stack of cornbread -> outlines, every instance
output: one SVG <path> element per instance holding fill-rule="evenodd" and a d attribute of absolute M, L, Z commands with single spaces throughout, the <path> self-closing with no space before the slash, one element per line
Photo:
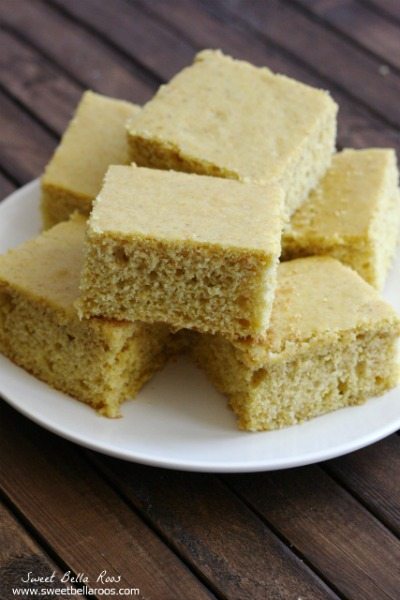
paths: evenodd
<path fill-rule="evenodd" d="M 43 234 L 0 257 L 0 350 L 13 361 L 51 385 L 87 403 L 108 417 L 119 416 L 121 402 L 137 393 L 146 380 L 173 355 L 186 349 L 230 402 L 241 428 L 253 431 L 284 427 L 344 406 L 358 404 L 397 385 L 399 370 L 396 348 L 400 330 L 400 319 L 379 294 L 394 256 L 400 219 L 400 200 L 395 152 L 390 149 L 344 150 L 335 154 L 337 106 L 328 93 L 208 49 L 197 55 L 193 64 L 179 73 L 142 108 L 87 91 L 42 178 Z"/>

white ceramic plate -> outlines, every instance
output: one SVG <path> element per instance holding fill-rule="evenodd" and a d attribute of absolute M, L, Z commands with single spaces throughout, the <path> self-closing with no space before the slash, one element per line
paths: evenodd
<path fill-rule="evenodd" d="M 235 420 L 223 397 L 215 391 L 200 371 L 185 359 L 172 363 L 145 386 L 136 399 L 123 404 L 123 419 L 111 420 L 100 417 L 90 408 L 51 388 L 28 374 L 0 354 L 0 393 L 12 406 L 37 423 L 57 434 L 84 446 L 116 457 L 151 465 L 194 471 L 223 472 L 247 472 L 280 469 L 313 463 L 342 455 L 375 442 L 400 428 L 400 389 L 396 389 L 379 398 L 370 400 L 363 406 L 343 409 L 300 425 L 273 432 L 251 433 L 241 432 L 236 429 Z M 38 204 L 39 183 L 35 181 L 15 192 L 0 204 L 0 253 L 37 234 L 40 228 Z M 385 291 L 385 297 L 400 310 L 400 258 L 399 254 Z"/>

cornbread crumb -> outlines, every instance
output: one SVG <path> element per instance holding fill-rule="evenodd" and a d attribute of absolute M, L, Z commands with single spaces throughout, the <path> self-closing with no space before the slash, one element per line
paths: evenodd
<path fill-rule="evenodd" d="M 107 417 L 118 417 L 120 402 L 135 395 L 146 381 L 166 361 L 166 346 L 169 334 L 166 327 L 162 325 L 149 326 L 139 323 L 116 322 L 99 319 L 80 321 L 74 307 L 79 292 L 78 287 L 83 258 L 85 223 L 83 216 L 74 215 L 70 221 L 61 223 L 34 239 L 0 257 L 0 351 L 14 362 L 53 387 L 89 404 Z"/>
<path fill-rule="evenodd" d="M 94 199 L 100 190 L 105 172 L 110 164 L 129 164 L 125 126 L 127 119 L 139 114 L 139 107 L 131 103 L 106 97 L 87 90 L 83 95 L 76 111 L 42 177 L 42 194 L 41 205 L 44 227 L 48 228 L 67 219 L 76 210 L 88 216 Z"/>
<path fill-rule="evenodd" d="M 335 143 L 337 106 L 327 92 L 310 87 L 282 75 L 273 74 L 268 68 L 257 68 L 244 61 L 235 60 L 219 51 L 205 50 L 197 55 L 193 64 L 179 73 L 146 104 L 138 117 L 127 123 L 131 157 L 137 165 L 182 171 L 248 181 L 264 185 L 278 183 L 284 190 L 287 212 L 291 214 L 301 204 L 329 166 Z"/>
<path fill-rule="evenodd" d="M 380 149 L 352 150 L 348 149 L 339 153 L 333 158 L 332 165 L 322 180 L 306 201 L 293 216 L 283 235 L 283 260 L 313 255 L 329 255 L 352 267 L 368 282 L 378 289 L 382 288 L 395 252 L 400 222 L 400 195 L 398 185 L 398 171 L 394 149 Z"/>
<path fill-rule="evenodd" d="M 283 223 L 283 194 L 279 188 L 266 187 L 204 176 L 135 167 L 113 166 L 108 170 L 102 190 L 95 202 L 88 226 L 87 251 L 81 286 L 82 295 L 77 305 L 83 317 L 104 316 L 110 318 L 156 322 L 162 320 L 177 329 L 185 327 L 201 331 L 222 332 L 229 337 L 264 334 L 269 318 L 276 282 L 276 272 L 280 251 L 280 242 Z"/>
<path fill-rule="evenodd" d="M 370 397 L 378 395 L 397 385 L 399 377 L 399 366 L 396 346 L 400 332 L 400 321 L 393 309 L 380 298 L 376 291 L 349 268 L 329 257 L 312 257 L 281 263 L 278 270 L 278 287 L 266 340 L 261 344 L 248 339 L 233 343 L 220 336 L 198 335 L 192 349 L 196 361 L 205 370 L 219 390 L 228 396 L 241 428 L 252 431 L 274 429 L 295 424 L 330 411 L 346 406 L 360 404 Z"/>

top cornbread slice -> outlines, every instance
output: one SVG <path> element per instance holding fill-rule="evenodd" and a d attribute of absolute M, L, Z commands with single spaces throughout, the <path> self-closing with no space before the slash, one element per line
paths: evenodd
<path fill-rule="evenodd" d="M 245 62 L 235 60 L 217 51 L 208 50 L 198 54 L 193 65 L 180 72 L 147 103 L 138 117 L 127 123 L 131 157 L 138 165 L 185 171 L 265 184 L 279 183 L 285 193 L 287 211 L 290 215 L 301 203 L 329 166 L 335 143 L 337 107 L 327 92 L 312 88 L 284 76 L 275 74 L 266 68 L 257 68 Z"/>
<path fill-rule="evenodd" d="M 86 261 L 82 276 L 80 310 L 85 317 L 100 315 L 120 319 L 166 322 L 176 328 L 188 327 L 203 331 L 223 332 L 227 337 L 263 333 L 267 326 L 274 293 L 283 219 L 283 194 L 279 188 L 266 187 L 218 178 L 136 167 L 113 166 L 108 170 L 102 190 L 95 202 L 89 222 Z"/>
<path fill-rule="evenodd" d="M 131 103 L 106 97 L 87 90 L 83 95 L 78 107 L 42 177 L 42 211 L 45 228 L 66 219 L 76 210 L 86 215 L 90 213 L 92 202 L 100 190 L 105 173 L 110 164 L 128 164 L 128 147 L 126 137 L 125 124 L 128 119 L 139 113 L 139 107 Z"/>
<path fill-rule="evenodd" d="M 395 152 L 391 149 L 376 149 L 356 150 L 347 149 L 335 155 L 331 166 L 315 190 L 311 192 L 308 198 L 292 217 L 290 224 L 285 230 L 283 240 L 283 255 L 286 260 L 311 255 L 330 255 L 355 269 L 365 280 L 378 289 L 382 287 L 396 247 L 400 218 L 400 202 L 398 184 L 398 172 Z"/>

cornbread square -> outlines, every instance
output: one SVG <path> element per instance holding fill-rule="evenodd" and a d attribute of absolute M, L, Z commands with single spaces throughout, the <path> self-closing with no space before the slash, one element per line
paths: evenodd
<path fill-rule="evenodd" d="M 99 319 L 80 321 L 74 307 L 83 259 L 85 223 L 83 216 L 73 216 L 71 221 L 61 223 L 34 239 L 0 257 L 0 351 L 14 362 L 53 387 L 89 404 L 107 417 L 118 416 L 120 403 L 128 397 L 132 397 L 144 383 L 165 361 L 165 346 L 168 336 L 165 326 L 148 326 L 137 323 L 118 322 Z"/>
<path fill-rule="evenodd" d="M 368 282 L 378 289 L 382 288 L 395 252 L 400 222 L 400 196 L 398 186 L 398 172 L 395 152 L 390 149 L 377 149 L 355 150 L 347 149 L 333 157 L 332 165 L 316 189 L 310 193 L 309 197 L 293 216 L 283 235 L 283 259 L 290 259 L 312 255 L 329 255 L 352 267 Z"/>
<path fill-rule="evenodd" d="M 196 55 L 193 65 L 181 71 L 146 104 L 138 117 L 127 123 L 131 157 L 137 165 L 210 175 L 266 185 L 277 182 L 284 190 L 287 213 L 291 214 L 300 205 L 328 168 L 335 145 L 337 106 L 327 92 L 310 87 L 282 75 L 272 73 L 269 69 L 256 67 L 246 62 L 235 60 L 219 51 L 205 50 Z"/>
<path fill-rule="evenodd" d="M 108 170 L 102 190 L 96 200 L 89 220 L 86 257 L 81 283 L 81 298 L 77 306 L 83 317 L 103 316 L 110 318 L 151 322 L 164 321 L 176 329 L 187 327 L 208 332 L 222 332 L 228 337 L 264 334 L 268 322 L 276 284 L 276 274 L 283 221 L 282 211 L 283 195 L 279 188 L 266 187 L 218 178 L 136 167 L 112 166 Z"/>
<path fill-rule="evenodd" d="M 367 398 L 381 394 L 398 383 L 399 368 L 396 344 L 400 331 L 400 321 L 392 308 L 380 298 L 377 292 L 351 269 L 330 257 L 311 257 L 281 263 L 278 272 L 278 286 L 269 329 L 264 343 L 258 344 L 251 340 L 244 340 L 232 343 L 221 336 L 198 335 L 193 351 L 195 359 L 206 371 L 219 390 L 228 396 L 241 428 L 252 431 L 274 429 L 296 424 L 316 416 L 342 407 L 364 403 Z"/>
<path fill-rule="evenodd" d="M 72 120 L 66 130 L 59 145 L 47 166 L 41 181 L 42 191 L 41 207 L 44 227 L 47 228 L 61 221 L 67 220 L 76 209 L 87 217 L 90 213 L 92 202 L 100 190 L 105 172 L 110 164 L 129 164 L 125 125 L 126 121 L 139 113 L 139 107 L 131 103 L 106 97 L 87 90 L 83 95 Z"/>

